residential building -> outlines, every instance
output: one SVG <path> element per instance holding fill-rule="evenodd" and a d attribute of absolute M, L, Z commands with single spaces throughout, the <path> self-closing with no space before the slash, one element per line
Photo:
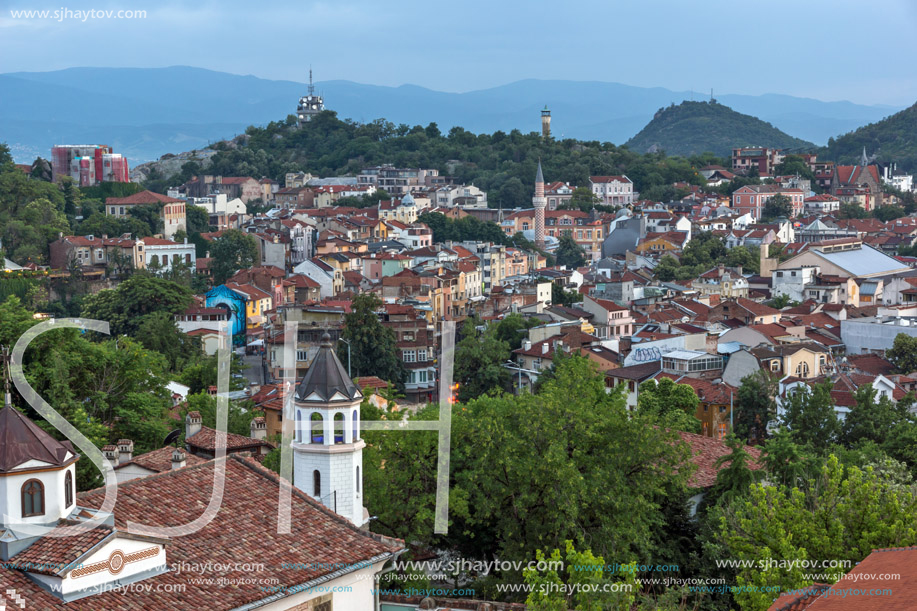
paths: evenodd
<path fill-rule="evenodd" d="M 441 183 L 439 173 L 437 169 L 403 168 L 396 168 L 390 164 L 363 169 L 357 177 L 358 186 L 372 185 L 394 196 L 401 196 L 410 193 L 415 187 L 430 186 Z"/>
<path fill-rule="evenodd" d="M 184 199 L 172 198 L 146 190 L 129 196 L 120 198 L 112 197 L 106 198 L 105 209 L 107 215 L 122 218 L 128 216 L 130 208 L 137 206 L 159 206 L 159 215 L 163 225 L 163 236 L 168 239 L 172 239 L 177 231 L 187 231 L 186 216 L 186 203 Z"/>
<path fill-rule="evenodd" d="M 732 209 L 741 214 L 748 213 L 755 219 L 760 219 L 767 203 L 770 199 L 779 194 L 789 198 L 792 208 L 792 216 L 802 215 L 804 208 L 805 192 L 796 188 L 786 188 L 776 185 L 745 185 L 732 193 Z"/>
<path fill-rule="evenodd" d="M 722 265 L 705 272 L 692 282 L 691 288 L 697 291 L 701 296 L 718 295 L 724 298 L 737 297 L 747 297 L 749 288 L 747 279 L 743 276 L 741 267 L 737 268 L 727 268 Z"/>
<path fill-rule="evenodd" d="M 745 175 L 751 173 L 755 173 L 760 176 L 772 176 L 777 165 L 783 162 L 784 156 L 780 150 L 764 147 L 739 147 L 732 150 L 732 171 L 738 173 Z"/>
<path fill-rule="evenodd" d="M 203 175 L 194 177 L 179 188 L 189 197 L 206 197 L 218 194 L 225 194 L 229 200 L 239 198 L 244 203 L 263 198 L 263 192 L 262 187 L 258 180 L 251 177 L 229 177 L 218 175 Z"/>
<path fill-rule="evenodd" d="M 423 314 L 410 305 L 386 304 L 382 316 L 382 324 L 393 331 L 396 339 L 396 347 L 407 374 L 405 381 L 405 397 L 408 402 L 425 404 L 434 400 L 437 387 L 437 347 L 435 327 Z"/>
<path fill-rule="evenodd" d="M 82 236 L 63 236 L 49 244 L 50 256 L 49 262 L 52 269 L 66 270 L 72 260 L 81 266 L 93 266 L 130 269 L 142 269 L 146 267 L 146 261 L 144 257 L 144 241 L 134 240 L 128 233 L 118 238 L 110 238 L 106 235 L 98 237 L 92 235 Z"/>
<path fill-rule="evenodd" d="M 183 265 L 188 267 L 193 274 L 196 270 L 196 245 L 185 238 L 181 244 L 168 239 L 149 237 L 138 241 L 138 246 L 142 245 L 142 255 L 144 259 L 144 267 L 156 270 L 167 271 L 172 269 L 177 265 Z"/>
<path fill-rule="evenodd" d="M 594 176 L 590 177 L 590 187 L 593 193 L 604 205 L 625 206 L 633 204 L 637 198 L 637 194 L 634 193 L 632 181 L 626 176 Z"/>
<path fill-rule="evenodd" d="M 633 315 L 629 309 L 609 300 L 584 295 L 583 304 L 583 310 L 593 315 L 592 322 L 595 328 L 595 335 L 602 339 L 616 339 L 632 335 L 635 331 L 635 321 Z"/>

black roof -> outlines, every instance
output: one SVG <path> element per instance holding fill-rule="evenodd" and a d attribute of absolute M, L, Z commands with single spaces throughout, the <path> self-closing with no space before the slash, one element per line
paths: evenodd
<path fill-rule="evenodd" d="M 314 394 L 323 402 L 330 402 L 337 392 L 343 395 L 349 400 L 360 398 L 362 394 L 357 386 L 349 377 L 346 370 L 337 357 L 332 347 L 331 336 L 327 332 L 323 335 L 321 345 L 307 372 L 298 386 L 296 393 L 297 399 L 304 400 Z"/>
<path fill-rule="evenodd" d="M 71 446 L 59 442 L 24 415 L 10 405 L 0 408 L 0 472 L 10 472 L 18 466 L 30 460 L 41 461 L 56 466 L 63 466 L 76 459 L 76 455 Z"/>

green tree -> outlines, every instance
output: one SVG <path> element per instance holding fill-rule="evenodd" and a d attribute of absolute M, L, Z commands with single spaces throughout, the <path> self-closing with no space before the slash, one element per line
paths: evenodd
<path fill-rule="evenodd" d="M 377 314 L 384 304 L 375 293 L 363 293 L 354 298 L 351 305 L 351 312 L 345 315 L 342 339 L 350 341 L 349 349 L 352 377 L 373 375 L 387 381 L 392 382 L 401 387 L 405 378 L 405 371 L 394 333 L 391 329 L 382 325 Z M 349 347 L 343 343 L 339 345 L 338 354 L 344 354 Z"/>
<path fill-rule="evenodd" d="M 632 611 L 639 584 L 636 580 L 636 563 L 632 563 L 615 572 L 608 571 L 603 556 L 593 556 L 591 550 L 577 551 L 572 540 L 565 540 L 565 555 L 555 548 L 549 558 L 540 549 L 536 551 L 535 568 L 528 568 L 523 571 L 525 583 L 531 587 L 531 592 L 526 600 L 526 608 L 531 611 L 626 611 Z M 552 567 L 565 567 L 566 579 L 561 579 L 562 572 Z M 616 581 L 614 576 L 619 576 L 622 580 Z M 544 566 L 545 570 L 539 570 L 538 566 Z"/>
<path fill-rule="evenodd" d="M 892 363 L 897 373 L 906 374 L 917 371 L 917 338 L 904 333 L 898 333 L 894 339 L 892 348 L 886 351 L 886 358 Z"/>
<path fill-rule="evenodd" d="M 465 402 L 493 391 L 508 391 L 511 386 L 511 372 L 502 366 L 510 359 L 510 342 L 499 338 L 500 329 L 495 325 L 483 331 L 479 331 L 475 328 L 481 322 L 476 319 L 468 318 L 463 327 L 463 339 L 456 344 L 454 362 L 455 362 L 454 379 L 459 384 L 458 399 Z M 507 326 L 502 328 L 503 334 L 515 340 L 514 321 L 510 321 Z"/>
<path fill-rule="evenodd" d="M 520 348 L 523 340 L 528 336 L 528 329 L 543 324 L 540 320 L 533 318 L 527 318 L 517 313 L 512 313 L 507 315 L 494 325 L 494 337 L 499 340 L 507 343 L 510 350 L 515 350 Z"/>
<path fill-rule="evenodd" d="M 654 269 L 654 273 L 657 279 L 666 282 L 675 280 L 680 265 L 677 259 L 670 254 L 664 254 L 659 261 Z"/>
<path fill-rule="evenodd" d="M 228 406 L 227 432 L 247 437 L 251 435 L 251 420 L 260 413 L 252 409 L 250 403 L 246 408 L 235 401 L 229 401 Z M 202 425 L 212 428 L 216 428 L 216 397 L 205 392 L 195 394 L 190 394 L 187 398 L 187 409 L 181 414 L 183 419 L 189 411 L 197 411 L 201 414 Z"/>
<path fill-rule="evenodd" d="M 83 301 L 83 316 L 110 322 L 112 335 L 125 334 L 139 338 L 139 331 L 146 317 L 159 312 L 171 316 L 181 313 L 191 305 L 192 299 L 190 290 L 180 284 L 148 274 L 135 274 L 123 282 L 115 289 L 107 289 L 93 295 L 87 295 Z"/>
<path fill-rule="evenodd" d="M 560 235 L 558 246 L 555 252 L 556 261 L 558 265 L 565 266 L 569 269 L 574 269 L 582 266 L 586 264 L 585 250 L 575 242 L 575 240 L 568 234 Z"/>
<path fill-rule="evenodd" d="M 818 451 L 827 450 L 840 434 L 841 424 L 834 410 L 834 401 L 831 395 L 833 384 L 830 380 L 810 386 L 799 386 L 787 392 L 783 402 L 784 414 L 782 420 L 798 443 L 809 446 Z"/>
<path fill-rule="evenodd" d="M 669 378 L 664 377 L 658 380 L 648 380 L 640 385 L 638 398 L 637 411 L 643 417 L 654 422 L 663 427 L 694 433 L 699 433 L 701 429 L 701 424 L 696 415 L 699 400 L 695 391 L 690 385 L 677 383 Z"/>
<path fill-rule="evenodd" d="M 773 220 L 779 218 L 789 218 L 793 216 L 793 210 L 791 198 L 779 192 L 778 194 L 771 197 L 766 201 L 762 214 L 762 220 Z"/>
<path fill-rule="evenodd" d="M 715 484 L 708 497 L 703 500 L 707 504 L 728 504 L 744 498 L 748 495 L 750 486 L 761 479 L 762 474 L 760 470 L 751 469 L 751 456 L 745 448 L 744 442 L 733 434 L 729 434 L 724 441 L 730 449 L 730 453 L 720 457 L 715 461 L 714 465 L 718 470 Z"/>
<path fill-rule="evenodd" d="M 254 237 L 238 230 L 229 229 L 211 243 L 210 251 L 212 259 L 211 268 L 214 285 L 221 285 L 239 270 L 251 267 L 259 260 L 258 246 Z"/>
<path fill-rule="evenodd" d="M 736 435 L 750 443 L 756 443 L 763 442 L 767 436 L 767 424 L 776 419 L 776 407 L 775 398 L 777 390 L 777 380 L 764 370 L 760 369 L 744 378 L 735 396 L 734 415 L 734 431 Z"/>
<path fill-rule="evenodd" d="M 764 446 L 763 461 L 768 474 L 768 479 L 774 483 L 790 488 L 797 487 L 803 487 L 807 480 L 815 475 L 817 465 L 820 461 L 812 451 L 796 443 L 789 430 L 784 427 L 775 430 Z"/>
<path fill-rule="evenodd" d="M 739 569 L 736 579 L 737 586 L 749 586 L 734 594 L 736 602 L 741 609 L 768 609 L 775 596 L 758 588 L 776 586 L 785 591 L 811 585 L 799 565 L 779 562 L 788 559 L 862 561 L 873 549 L 914 545 L 917 540 L 917 530 L 913 518 L 917 502 L 912 488 L 902 486 L 871 467 L 863 469 L 853 466 L 845 469 L 833 454 L 827 460 L 817 477 L 803 490 L 780 485 L 756 484 L 750 488 L 747 500 L 714 511 L 713 523 L 718 524 L 716 540 L 723 546 L 725 557 L 749 563 L 747 567 Z M 840 572 L 833 576 L 835 581 L 844 573 Z"/>

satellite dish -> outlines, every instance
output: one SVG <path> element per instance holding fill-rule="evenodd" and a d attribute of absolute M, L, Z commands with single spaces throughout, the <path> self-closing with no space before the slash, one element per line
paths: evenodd
<path fill-rule="evenodd" d="M 684 316 L 681 318 L 681 322 L 685 324 L 689 323 L 690 319 L 688 316 Z"/>
<path fill-rule="evenodd" d="M 163 442 L 162 446 L 164 447 L 168 446 L 174 442 L 178 440 L 181 435 L 181 429 L 176 429 L 168 433 Z"/>

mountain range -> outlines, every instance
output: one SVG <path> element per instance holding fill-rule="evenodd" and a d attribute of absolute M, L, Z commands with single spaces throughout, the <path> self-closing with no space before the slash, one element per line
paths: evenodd
<path fill-rule="evenodd" d="M 306 84 L 264 79 L 183 66 L 160 68 L 74 68 L 50 72 L 21 72 L 0 74 L 0 140 L 10 145 L 18 162 L 28 162 L 40 155 L 47 158 L 54 143 L 107 143 L 128 156 L 132 164 L 155 159 L 165 153 L 191 149 L 241 133 L 248 125 L 262 125 L 294 113 L 299 96 L 306 94 Z M 475 133 L 517 129 L 527 132 L 540 130 L 540 110 L 546 106 L 552 110 L 553 136 L 623 143 L 640 131 L 662 107 L 685 100 L 706 98 L 696 93 L 603 82 L 524 80 L 496 87 L 463 93 L 440 92 L 413 85 L 390 87 L 338 80 L 315 83 L 328 109 L 359 122 L 380 119 L 413 125 L 436 122 L 444 131 L 457 124 Z M 775 94 L 757 96 L 717 94 L 717 101 L 739 112 L 752 115 L 795 137 L 822 145 L 830 138 L 884 118 L 901 108 L 832 102 Z"/>

